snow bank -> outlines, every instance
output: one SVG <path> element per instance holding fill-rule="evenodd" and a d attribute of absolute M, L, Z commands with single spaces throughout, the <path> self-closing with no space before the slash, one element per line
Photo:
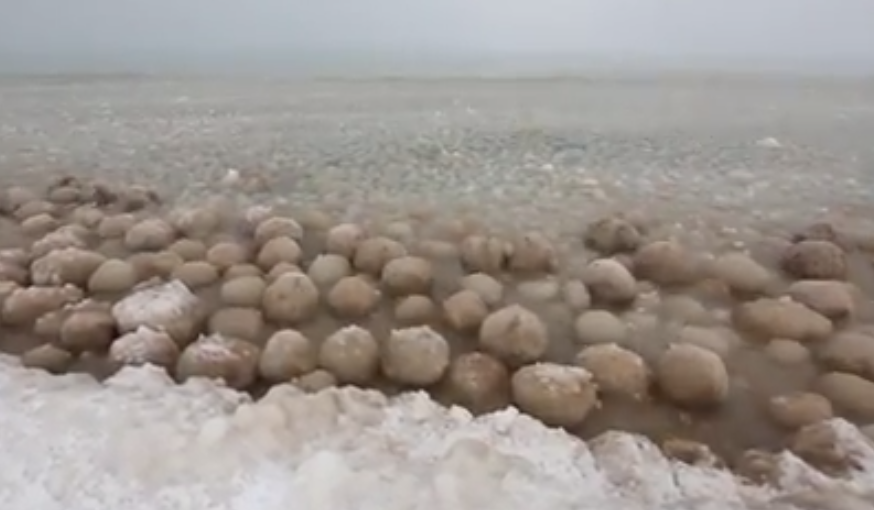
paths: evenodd
<path fill-rule="evenodd" d="M 177 387 L 160 371 L 151 367 L 126 369 L 103 385 L 81 375 L 53 376 L 21 368 L 16 360 L 0 357 L 0 508 L 7 510 L 141 510 L 233 509 L 250 510 L 396 510 L 574 509 L 671 510 L 797 509 L 848 510 L 872 508 L 871 491 L 874 486 L 874 450 L 846 422 L 834 422 L 848 445 L 867 461 L 866 470 L 849 480 L 826 480 L 789 455 L 785 457 L 787 478 L 779 492 L 740 485 L 726 472 L 684 466 L 665 459 L 651 443 L 631 435 L 614 433 L 588 445 L 509 410 L 474 419 L 463 410 L 441 408 L 421 393 L 390 400 L 375 392 L 347 389 L 305 395 L 290 386 L 277 387 L 260 402 L 200 379 Z"/>

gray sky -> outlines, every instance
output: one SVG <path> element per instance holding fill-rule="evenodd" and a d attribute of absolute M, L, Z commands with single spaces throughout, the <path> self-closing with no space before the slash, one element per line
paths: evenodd
<path fill-rule="evenodd" d="M 358 49 L 427 50 L 464 53 L 537 51 L 570 53 L 581 52 L 609 55 L 629 53 L 674 57 L 691 55 L 739 58 L 836 59 L 874 61 L 874 0 L 313 0 L 8 0 L 0 3 L 0 54 L 82 55 L 142 51 L 180 54 L 267 51 L 281 52 L 307 48 L 353 47 Z"/>

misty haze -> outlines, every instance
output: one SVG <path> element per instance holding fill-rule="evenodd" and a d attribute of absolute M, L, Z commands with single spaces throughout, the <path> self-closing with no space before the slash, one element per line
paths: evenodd
<path fill-rule="evenodd" d="M 871 510 L 874 504 L 874 5 L 872 0 L 404 0 L 76 0 L 11 0 L 0 5 L 0 447 L 0 510 Z"/>
<path fill-rule="evenodd" d="M 38 0 L 4 4 L 0 18 L 0 64 L 6 72 L 148 72 L 177 71 L 286 73 L 295 74 L 418 73 L 487 71 L 563 73 L 602 67 L 646 67 L 788 69 L 795 71 L 868 73 L 874 69 L 874 31 L 870 30 L 873 6 L 867 0 L 847 0 L 837 4 L 821 0 L 773 0 L 766 5 L 755 1 L 675 0 L 662 2 L 569 0 L 526 1 L 392 0 L 311 2 L 272 0 L 255 2 L 191 0 L 185 2 L 86 0 L 73 5 L 57 1 Z"/>

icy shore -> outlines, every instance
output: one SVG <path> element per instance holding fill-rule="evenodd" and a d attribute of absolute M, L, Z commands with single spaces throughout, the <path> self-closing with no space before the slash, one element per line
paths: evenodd
<path fill-rule="evenodd" d="M 342 388 L 307 396 L 291 386 L 278 386 L 256 404 L 246 396 L 200 379 L 179 387 L 154 368 L 126 369 L 102 384 L 85 375 L 54 376 L 20 367 L 13 357 L 0 359 L 0 445 L 5 461 L 0 473 L 0 506 L 6 510 L 213 509 L 265 510 L 294 508 L 342 510 L 392 509 L 576 509 L 773 509 L 812 508 L 850 510 L 870 508 L 874 478 L 874 447 L 843 421 L 834 422 L 846 445 L 866 468 L 849 480 L 826 479 L 787 453 L 783 459 L 785 476 L 779 488 L 767 489 L 740 484 L 729 472 L 687 466 L 666 460 L 648 440 L 613 432 L 588 445 L 510 410 L 475 419 L 463 410 L 442 408 L 420 393 L 390 400 L 374 392 Z"/>

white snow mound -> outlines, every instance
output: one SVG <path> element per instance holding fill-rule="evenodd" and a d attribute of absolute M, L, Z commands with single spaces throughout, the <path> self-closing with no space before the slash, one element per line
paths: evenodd
<path fill-rule="evenodd" d="M 390 400 L 378 393 L 348 388 L 306 395 L 289 385 L 278 386 L 257 404 L 241 394 L 199 378 L 179 387 L 155 367 L 126 368 L 103 385 L 84 375 L 53 376 L 21 367 L 15 358 L 0 357 L 0 453 L 0 507 L 4 510 L 200 510 L 204 509 L 255 510 L 491 510 L 602 510 L 741 510 L 858 510 L 874 508 L 874 448 L 850 425 L 837 419 L 833 424 L 866 467 L 849 480 L 826 479 L 787 453 L 785 460 L 787 477 L 779 491 L 741 485 L 728 472 L 686 466 L 668 460 L 647 440 L 627 434 L 611 433 L 588 445 L 559 431 L 549 429 L 511 409 L 475 419 L 462 409 L 440 407 L 421 392 Z"/>

